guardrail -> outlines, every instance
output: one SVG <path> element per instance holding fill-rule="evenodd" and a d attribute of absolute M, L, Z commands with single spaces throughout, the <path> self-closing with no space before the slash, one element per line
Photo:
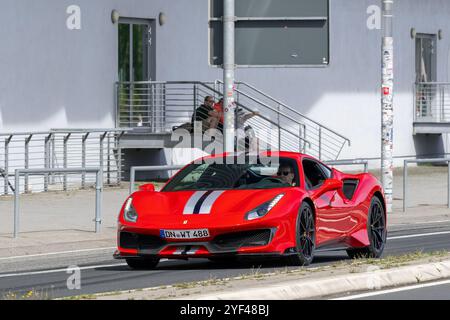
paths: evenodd
<path fill-rule="evenodd" d="M 39 132 L 12 132 L 0 133 L 0 194 L 7 195 L 13 192 L 13 184 L 14 170 L 23 168 L 28 169 L 39 168 L 54 169 L 64 169 L 90 167 L 102 167 L 105 172 L 105 185 L 120 185 L 122 177 L 122 151 L 120 147 L 120 139 L 129 128 L 105 128 L 103 129 L 55 129 Z M 23 192 L 27 193 L 35 191 L 47 191 L 54 186 L 66 190 L 72 185 L 83 188 L 93 181 L 88 181 L 83 173 L 78 177 L 72 177 L 68 179 L 67 174 L 57 177 L 53 174 L 47 174 L 42 177 L 29 179 L 26 174 L 24 182 Z"/>
<path fill-rule="evenodd" d="M 96 199 L 95 220 L 94 218 L 95 226 L 95 232 L 98 233 L 100 232 L 101 219 L 101 204 L 103 184 L 103 172 L 102 168 L 72 168 L 68 169 L 16 169 L 15 172 L 14 204 L 14 238 L 17 238 L 19 233 L 19 217 L 20 177 L 21 174 L 32 175 L 41 175 L 55 173 L 96 173 Z"/>
<path fill-rule="evenodd" d="M 445 158 L 437 159 L 439 158 L 434 158 L 432 159 L 426 159 L 408 160 L 404 160 L 403 179 L 403 212 L 406 212 L 407 202 L 407 192 L 408 164 L 413 163 L 419 164 L 420 163 L 447 163 L 448 167 L 447 186 L 447 205 L 450 210 L 450 158 Z"/>
<path fill-rule="evenodd" d="M 325 161 L 324 163 L 331 166 L 350 165 L 363 165 L 364 167 L 364 172 L 367 173 L 368 171 L 368 167 L 369 161 L 367 160 L 362 159 L 359 159 L 355 160 L 347 160 L 329 161 Z"/>
<path fill-rule="evenodd" d="M 130 172 L 130 184 L 129 193 L 132 194 L 135 190 L 135 180 L 136 172 L 140 171 L 141 172 L 145 171 L 148 172 L 161 171 L 168 170 L 166 171 L 174 170 L 178 170 L 183 168 L 184 166 L 179 165 L 175 165 L 171 166 L 168 165 L 164 166 L 141 166 L 131 167 Z"/>

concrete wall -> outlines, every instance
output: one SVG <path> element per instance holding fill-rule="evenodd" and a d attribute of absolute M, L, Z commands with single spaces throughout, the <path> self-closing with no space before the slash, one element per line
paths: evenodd
<path fill-rule="evenodd" d="M 157 19 L 160 12 L 166 13 L 167 22 L 163 27 L 157 24 L 156 37 L 157 54 L 156 80 L 214 80 L 222 77 L 222 70 L 208 65 L 208 0 L 126 0 L 70 0 L 2 0 L 0 15 L 1 26 L 0 67 L 3 75 L 0 79 L 0 131 L 13 131 L 47 129 L 57 127 L 114 127 L 114 83 L 117 79 L 117 25 L 112 24 L 110 17 L 112 9 L 118 10 L 123 17 Z M 377 0 L 330 0 L 330 66 L 323 68 L 243 68 L 236 71 L 237 79 L 248 82 L 278 98 L 314 119 L 350 138 L 352 142 L 352 148 L 345 148 L 341 158 L 362 157 L 378 157 L 380 153 L 380 53 L 381 31 L 366 28 L 367 6 L 382 3 Z M 420 33 L 436 33 L 442 28 L 445 37 L 437 45 L 438 67 L 438 81 L 449 81 L 450 61 L 450 27 L 448 23 L 450 15 L 450 2 L 446 0 L 396 0 L 395 11 L 395 62 L 396 82 L 395 113 L 395 155 L 412 155 L 428 146 L 428 139 L 424 137 L 414 140 L 412 133 L 413 109 L 413 84 L 415 80 L 415 41 L 410 38 L 410 30 L 413 26 Z M 75 4 L 81 8 L 81 30 L 70 30 L 66 27 L 67 7 Z M 432 143 L 447 150 L 448 139 L 434 138 Z"/>

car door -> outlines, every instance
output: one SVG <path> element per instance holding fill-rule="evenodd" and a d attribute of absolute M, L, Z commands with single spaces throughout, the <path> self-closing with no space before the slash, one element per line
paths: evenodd
<path fill-rule="evenodd" d="M 323 183 L 328 179 L 332 178 L 332 172 L 329 168 L 318 162 L 312 159 L 307 158 L 302 161 L 305 180 L 305 185 L 311 198 L 314 202 L 316 206 L 316 246 L 328 244 L 338 243 L 345 235 L 348 213 L 344 199 L 342 199 L 341 193 L 336 190 L 326 190 Z"/>

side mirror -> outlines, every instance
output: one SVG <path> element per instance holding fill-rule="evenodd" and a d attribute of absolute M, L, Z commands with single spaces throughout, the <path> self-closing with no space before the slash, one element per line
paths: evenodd
<path fill-rule="evenodd" d="M 325 192 L 338 190 L 343 188 L 343 182 L 339 180 L 335 179 L 328 179 L 324 182 L 323 189 Z"/>
<path fill-rule="evenodd" d="M 155 186 L 152 184 L 145 184 L 139 187 L 140 192 L 141 191 L 148 192 L 154 192 L 155 190 Z"/>

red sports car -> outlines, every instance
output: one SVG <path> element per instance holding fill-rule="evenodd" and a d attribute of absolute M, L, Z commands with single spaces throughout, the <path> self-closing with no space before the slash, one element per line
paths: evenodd
<path fill-rule="evenodd" d="M 237 257 L 266 256 L 285 258 L 292 265 L 307 265 L 311 263 L 317 250 L 346 250 L 350 257 L 381 257 L 386 241 L 386 208 L 382 187 L 375 177 L 367 173 L 353 175 L 340 172 L 307 155 L 287 152 L 271 152 L 241 162 L 238 155 L 228 154 L 207 157 L 187 165 L 165 184 L 161 191 L 156 192 L 153 185 L 144 185 L 126 200 L 120 212 L 118 227 L 118 249 L 113 256 L 119 259 L 125 259 L 131 268 L 154 268 L 161 258 L 175 259 L 204 258 L 216 261 Z"/>

